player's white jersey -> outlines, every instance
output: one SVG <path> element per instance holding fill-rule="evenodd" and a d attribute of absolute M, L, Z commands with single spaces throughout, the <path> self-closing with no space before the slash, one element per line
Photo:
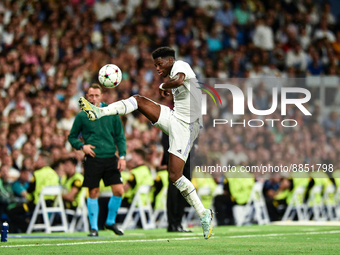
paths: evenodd
<path fill-rule="evenodd" d="M 174 116 L 183 121 L 190 123 L 195 121 L 199 118 L 200 124 L 202 124 L 201 120 L 202 116 L 201 112 L 202 98 L 202 93 L 197 82 L 196 76 L 189 64 L 183 61 L 177 60 L 174 64 L 170 72 L 170 78 L 173 78 L 177 73 L 181 73 L 185 74 L 184 84 L 176 88 L 171 90 L 174 98 Z"/>

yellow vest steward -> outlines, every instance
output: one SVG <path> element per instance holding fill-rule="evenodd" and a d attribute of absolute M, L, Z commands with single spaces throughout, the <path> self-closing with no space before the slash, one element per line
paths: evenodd
<path fill-rule="evenodd" d="M 205 208 L 209 208 L 211 207 L 213 198 L 212 195 L 217 185 L 215 181 L 210 174 L 202 173 L 199 175 L 195 175 L 195 178 L 192 178 L 191 182 L 192 182 L 196 189 L 199 194 L 199 188 L 210 188 L 210 194 L 208 195 L 201 195 L 201 201 Z"/>
<path fill-rule="evenodd" d="M 293 183 L 293 189 L 290 191 L 288 197 L 287 195 L 286 203 L 289 204 L 292 198 L 293 194 L 297 188 L 302 186 L 303 187 L 307 188 L 309 184 L 310 180 L 309 174 L 305 172 L 298 172 L 294 173 L 294 171 L 291 175 L 291 176 Z M 303 197 L 299 197 L 299 204 L 302 204 L 304 199 L 304 195 Z M 306 188 L 306 190 L 305 193 L 307 190 Z"/>
<path fill-rule="evenodd" d="M 332 176 L 334 179 L 335 183 L 337 187 L 340 187 L 340 169 L 338 169 L 334 171 L 332 175 Z"/>
<path fill-rule="evenodd" d="M 157 171 L 156 181 L 160 179 L 162 182 L 163 186 L 161 190 L 154 199 L 155 199 L 155 208 L 153 209 L 162 209 L 165 207 L 166 203 L 166 197 L 164 196 L 164 192 L 167 192 L 168 186 L 169 185 L 168 172 L 167 170 Z M 152 190 L 152 193 L 154 193 L 154 190 Z M 153 195 L 152 198 L 154 197 Z"/>
<path fill-rule="evenodd" d="M 35 178 L 31 181 L 35 181 L 35 190 L 32 192 L 34 205 L 35 204 L 37 204 L 39 197 L 40 194 L 42 189 L 47 186 L 58 186 L 59 184 L 59 177 L 55 171 L 50 167 L 46 166 L 42 168 L 33 172 L 33 178 Z M 55 196 L 45 196 L 45 200 L 54 200 Z"/>
<path fill-rule="evenodd" d="M 77 207 L 80 203 L 80 195 L 82 191 L 82 184 L 84 179 L 83 175 L 79 173 L 76 173 L 68 179 L 63 180 L 63 182 L 61 183 L 63 187 L 66 191 L 66 193 L 68 193 L 70 192 L 72 188 L 72 184 L 75 183 L 75 186 L 79 188 L 79 190 L 74 199 L 72 202 L 72 206 Z"/>
<path fill-rule="evenodd" d="M 225 174 L 225 178 L 226 177 L 229 184 L 229 188 L 231 196 L 231 199 L 237 203 L 238 204 L 243 204 L 247 203 L 253 187 L 255 182 L 255 179 L 253 174 L 252 173 L 242 172 L 239 170 L 239 172 L 229 172 Z M 237 166 L 238 169 L 240 169 L 240 166 Z"/>
<path fill-rule="evenodd" d="M 136 183 L 135 187 L 131 189 L 131 193 L 129 194 L 132 195 L 128 197 L 128 202 L 131 203 L 132 203 L 133 197 L 136 193 L 138 189 L 141 185 L 147 185 L 151 186 L 155 183 L 154 182 L 149 169 L 146 165 L 141 165 L 131 170 L 131 172 L 133 175 L 136 181 Z M 141 197 L 143 201 L 146 201 L 146 197 L 143 196 Z"/>

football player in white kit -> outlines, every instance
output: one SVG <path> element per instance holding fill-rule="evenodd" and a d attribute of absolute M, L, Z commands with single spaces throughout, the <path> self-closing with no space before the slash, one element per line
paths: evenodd
<path fill-rule="evenodd" d="M 89 103 L 85 98 L 81 97 L 79 103 L 83 111 L 86 112 L 90 120 L 95 120 L 108 115 L 124 115 L 132 112 L 138 110 L 151 121 L 153 125 L 169 135 L 169 167 L 168 165 L 169 178 L 178 189 L 190 205 L 194 207 L 201 221 L 205 240 L 210 237 L 212 232 L 212 223 L 213 213 L 211 209 L 206 209 L 200 200 L 193 185 L 183 174 L 183 169 L 189 153 L 194 141 L 197 137 L 202 123 L 201 104 L 202 93 L 198 86 L 195 74 L 189 64 L 180 60 L 175 61 L 175 51 L 168 47 L 162 47 L 155 50 L 152 54 L 157 72 L 163 77 L 169 76 L 169 80 L 159 86 L 159 92 L 163 97 L 170 96 L 169 91 L 171 88 L 174 99 L 174 109 L 172 110 L 168 107 L 157 103 L 145 97 L 139 95 L 135 95 L 125 100 L 121 100 L 111 104 L 106 107 L 99 108 Z"/>

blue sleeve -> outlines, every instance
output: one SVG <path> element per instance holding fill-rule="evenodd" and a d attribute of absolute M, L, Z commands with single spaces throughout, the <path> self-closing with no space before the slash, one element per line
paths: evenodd
<path fill-rule="evenodd" d="M 26 190 L 25 189 L 18 181 L 15 181 L 12 185 L 12 189 L 14 193 L 16 196 L 20 196 L 21 192 Z"/>

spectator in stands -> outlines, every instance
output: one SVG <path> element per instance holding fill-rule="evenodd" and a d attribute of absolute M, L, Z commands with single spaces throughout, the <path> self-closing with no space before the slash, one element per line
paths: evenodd
<path fill-rule="evenodd" d="M 314 50 L 312 50 L 311 55 L 311 61 L 308 66 L 308 73 L 310 73 L 312 75 L 319 75 L 324 73 L 324 68 L 319 56 L 319 54 Z"/>
<path fill-rule="evenodd" d="M 303 50 L 298 42 L 295 42 L 292 49 L 287 52 L 286 59 L 286 66 L 288 67 L 292 67 L 294 68 L 301 73 L 305 71 L 307 67 L 307 58 L 306 54 Z"/>
<path fill-rule="evenodd" d="M 263 191 L 266 201 L 269 216 L 271 221 L 276 221 L 281 220 L 287 205 L 286 203 L 286 199 L 288 195 L 292 185 L 287 179 L 281 178 L 280 177 L 280 173 L 275 173 L 270 179 L 266 180 L 264 184 Z"/>
<path fill-rule="evenodd" d="M 325 131 L 326 134 L 328 138 L 335 136 L 340 132 L 340 119 L 338 115 L 337 111 L 334 110 L 330 112 L 329 116 L 325 119 L 323 124 Z"/>
<path fill-rule="evenodd" d="M 135 149 L 131 154 L 131 158 L 129 164 L 131 170 L 130 171 L 130 176 L 127 183 L 124 186 L 125 193 L 124 194 L 124 198 L 122 202 L 122 207 L 129 207 L 132 202 L 134 196 L 138 189 L 141 185 L 148 185 L 152 186 L 154 182 L 149 169 L 146 165 L 145 163 L 146 153 L 144 149 Z"/>
<path fill-rule="evenodd" d="M 332 31 L 328 29 L 327 19 L 322 19 L 320 23 L 320 28 L 316 29 L 315 33 L 314 34 L 314 38 L 315 40 L 319 40 L 325 38 L 327 39 L 329 43 L 333 43 L 335 40 L 335 36 Z"/>
<path fill-rule="evenodd" d="M 223 6 L 217 10 L 214 17 L 216 21 L 220 22 L 224 27 L 230 27 L 234 22 L 235 17 L 234 16 L 232 9 L 230 7 L 230 2 L 226 1 L 223 4 Z"/>
<path fill-rule="evenodd" d="M 256 22 L 256 27 L 253 38 L 253 42 L 255 46 L 264 50 L 268 51 L 272 51 L 274 48 L 274 36 L 272 28 L 272 23 L 273 21 L 271 17 L 267 17 L 267 19 L 259 18 Z"/>
<path fill-rule="evenodd" d="M 29 186 L 29 182 L 31 177 L 31 169 L 25 167 L 21 169 L 19 178 L 12 184 L 12 188 L 15 195 L 17 197 L 21 199 L 21 201 L 26 202 L 27 200 L 27 194 L 28 196 L 27 190 Z"/>
<path fill-rule="evenodd" d="M 78 162 L 76 158 L 68 158 L 63 161 L 64 169 L 64 170 L 66 174 L 66 178 L 61 183 L 64 189 L 63 195 L 62 196 L 65 206 L 65 208 L 74 210 L 77 208 L 81 201 L 80 202 L 82 187 L 82 183 L 84 178 L 82 174 L 76 172 L 76 166 Z"/>
<path fill-rule="evenodd" d="M 248 9 L 247 2 L 246 0 L 242 0 L 239 7 L 236 7 L 235 11 L 234 12 L 235 20 L 238 25 L 243 27 L 249 24 L 251 14 L 250 13 Z"/>
<path fill-rule="evenodd" d="M 7 117 L 10 111 L 10 110 L 22 107 L 23 108 L 25 109 L 25 116 L 26 118 L 30 118 L 32 115 L 32 108 L 30 104 L 30 103 L 25 100 L 25 95 L 24 91 L 20 90 L 16 95 L 14 100 L 11 101 L 4 110 L 3 115 Z"/>
<path fill-rule="evenodd" d="M 50 167 L 50 163 L 51 159 L 49 154 L 45 152 L 39 154 L 38 159 L 36 160 L 34 165 L 35 169 L 33 173 L 33 176 L 27 189 L 29 196 L 30 201 L 27 205 L 30 212 L 34 211 L 34 208 L 38 201 L 39 197 L 41 191 L 44 187 L 49 186 L 59 185 L 59 178 L 56 172 Z M 53 198 L 49 196 L 47 204 L 53 203 Z"/>

